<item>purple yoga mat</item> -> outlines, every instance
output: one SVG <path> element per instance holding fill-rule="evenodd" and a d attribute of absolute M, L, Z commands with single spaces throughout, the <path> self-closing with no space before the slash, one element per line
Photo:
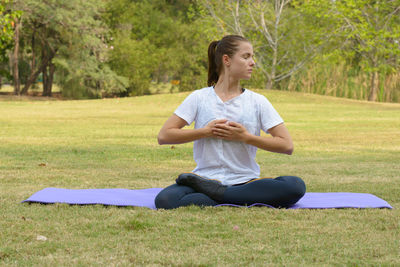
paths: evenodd
<path fill-rule="evenodd" d="M 62 203 L 83 205 L 94 204 L 98 204 L 118 206 L 133 206 L 146 207 L 152 209 L 156 209 L 154 202 L 155 196 L 164 188 L 153 188 L 133 190 L 125 189 L 73 189 L 51 188 L 46 188 L 35 193 L 30 197 L 22 202 L 51 204 L 49 203 Z M 315 193 L 311 192 L 305 194 L 297 203 L 288 209 L 317 209 L 340 208 L 392 208 L 386 201 L 374 195 L 365 193 L 331 192 L 327 193 Z M 265 204 L 256 203 L 246 207 L 260 206 L 273 207 Z M 239 205 L 227 204 L 221 204 L 217 206 L 227 206 L 244 207 Z"/>
<path fill-rule="evenodd" d="M 118 206 L 132 206 L 147 207 L 152 209 L 156 209 L 154 202 L 156 195 L 164 188 L 152 188 L 135 190 L 123 189 L 73 189 L 51 188 L 46 188 L 37 192 L 27 199 L 21 202 L 33 202 L 49 204 L 52 203 L 62 203 L 83 205 L 98 204 Z"/>

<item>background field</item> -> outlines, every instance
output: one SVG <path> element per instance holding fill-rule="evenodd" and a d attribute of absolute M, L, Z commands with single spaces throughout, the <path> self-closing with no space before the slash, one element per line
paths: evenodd
<path fill-rule="evenodd" d="M 175 210 L 151 210 L 144 208 L 124 208 L 93 206 L 19 204 L 33 193 L 46 187 L 77 188 L 132 188 L 165 187 L 172 183 L 179 173 L 192 170 L 194 166 L 191 150 L 192 144 L 159 147 L 155 138 L 162 124 L 188 93 L 146 96 L 130 98 L 75 101 L 37 101 L 16 97 L 0 98 L 0 265 L 30 266 L 93 265 L 154 265 L 214 266 L 281 265 L 290 266 L 307 265 L 400 266 L 400 211 L 400 104 L 374 103 L 279 91 L 257 91 L 266 95 L 284 119 L 295 142 L 295 155 L 289 156 L 259 151 L 257 157 L 263 176 L 298 175 L 306 181 L 308 192 L 353 192 L 372 193 L 388 201 L 395 209 L 277 210 L 262 208 L 244 209 L 227 207 L 213 208 L 186 207 Z M 45 236 L 46 240 L 38 240 L 38 236 Z"/>

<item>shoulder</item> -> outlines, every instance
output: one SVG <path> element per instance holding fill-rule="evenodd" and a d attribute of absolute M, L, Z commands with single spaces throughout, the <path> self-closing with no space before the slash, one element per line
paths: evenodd
<path fill-rule="evenodd" d="M 185 97 L 181 105 L 182 106 L 189 106 L 193 107 L 198 105 L 203 102 L 204 99 L 207 99 L 207 97 L 209 94 L 210 89 L 209 87 L 205 87 L 207 88 L 198 89 L 191 92 Z"/>
<path fill-rule="evenodd" d="M 210 90 L 214 87 L 203 87 L 205 88 L 197 89 L 191 92 L 188 96 L 198 96 L 207 95 L 212 91 Z"/>
<path fill-rule="evenodd" d="M 251 90 L 247 89 L 246 90 L 247 98 L 251 99 L 251 100 L 259 105 L 267 104 L 271 104 L 270 103 L 267 98 L 267 97 L 259 93 L 257 93 Z"/>
<path fill-rule="evenodd" d="M 205 88 L 198 89 L 192 92 L 192 94 L 195 94 L 200 96 L 203 95 L 207 95 L 211 93 L 213 89 L 213 87 L 203 87 Z"/>
<path fill-rule="evenodd" d="M 195 100 L 199 100 L 207 98 L 212 92 L 212 87 L 204 87 L 206 88 L 197 89 L 191 92 L 186 98 L 187 99 Z"/>

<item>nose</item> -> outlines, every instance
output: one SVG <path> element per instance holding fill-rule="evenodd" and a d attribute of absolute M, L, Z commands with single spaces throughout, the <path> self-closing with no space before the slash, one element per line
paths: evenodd
<path fill-rule="evenodd" d="M 251 57 L 250 66 L 254 66 L 255 64 L 255 60 L 252 58 Z"/>

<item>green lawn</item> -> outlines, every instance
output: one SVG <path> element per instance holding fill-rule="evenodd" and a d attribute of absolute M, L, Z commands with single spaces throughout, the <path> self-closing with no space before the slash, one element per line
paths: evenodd
<path fill-rule="evenodd" d="M 19 203 L 35 192 L 47 187 L 76 188 L 122 188 L 139 189 L 151 187 L 164 187 L 172 184 L 179 173 L 194 169 L 190 144 L 172 146 L 158 146 L 156 136 L 161 126 L 188 93 L 147 96 L 133 98 L 77 101 L 34 101 L 24 98 L 2 98 L 0 105 L 0 265 L 23 266 L 128 266 L 132 265 L 235 266 L 344 266 L 400 266 L 400 104 L 373 103 L 313 95 L 275 91 L 257 91 L 264 93 L 283 117 L 295 143 L 295 153 L 291 156 L 259 151 L 257 157 L 263 176 L 298 175 L 306 181 L 308 192 L 351 192 L 372 193 L 388 201 L 395 209 L 284 210 L 261 208 L 203 208 L 193 207 L 157 211 L 144 208 L 119 208 L 115 207 L 24 204 Z M 47 240 L 37 240 L 42 235 Z"/>

